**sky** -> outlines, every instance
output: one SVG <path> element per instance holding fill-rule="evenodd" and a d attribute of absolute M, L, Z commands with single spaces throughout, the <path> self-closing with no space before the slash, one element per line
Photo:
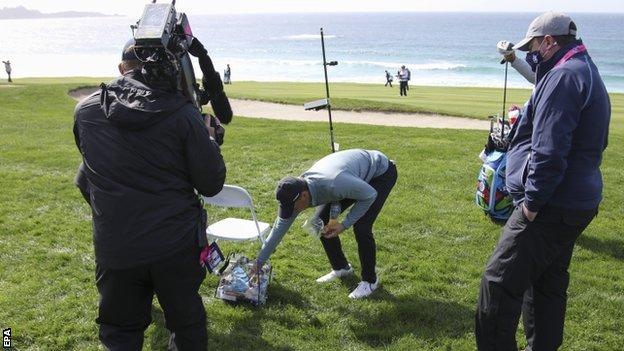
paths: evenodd
<path fill-rule="evenodd" d="M 411 11 L 466 11 L 479 12 L 483 11 L 492 12 L 541 12 L 551 10 L 567 12 L 624 12 L 624 0 L 527 0 L 513 1 L 457 0 L 299 0 L 177 0 L 176 8 L 180 11 L 195 15 L 202 14 L 276 13 L 293 12 L 346 12 Z M 64 11 L 86 11 L 135 16 L 140 12 L 149 0 L 7 0 L 0 0 L 0 8 L 20 6 L 38 10 L 46 13 Z M 157 2 L 169 2 L 163 0 Z"/>

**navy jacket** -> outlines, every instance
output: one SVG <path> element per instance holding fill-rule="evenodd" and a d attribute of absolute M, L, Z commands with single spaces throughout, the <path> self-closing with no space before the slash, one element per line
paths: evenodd
<path fill-rule="evenodd" d="M 546 205 L 573 210 L 590 210 L 598 207 L 602 197 L 602 176 L 599 168 L 602 158 L 602 153 L 607 144 L 611 108 L 608 94 L 598 71 L 587 52 L 578 53 L 561 65 L 555 66 L 570 49 L 581 43 L 579 41 L 562 48 L 549 60 L 540 64 L 537 73 L 538 82 L 532 95 L 525 107 L 507 155 L 507 172 L 506 185 L 516 204 L 524 203 L 529 210 L 536 212 Z"/>
<path fill-rule="evenodd" d="M 94 242 L 96 261 L 102 267 L 113 269 L 124 269 L 156 261 L 198 244 L 198 236 L 202 230 L 202 207 L 194 189 L 203 195 L 212 196 L 221 191 L 226 175 L 226 169 L 218 145 L 211 139 L 198 110 L 182 96 L 152 89 L 141 81 L 140 74 L 128 74 L 111 83 L 77 105 L 75 113 L 74 135 L 83 160 L 75 181 L 92 209 Z"/>

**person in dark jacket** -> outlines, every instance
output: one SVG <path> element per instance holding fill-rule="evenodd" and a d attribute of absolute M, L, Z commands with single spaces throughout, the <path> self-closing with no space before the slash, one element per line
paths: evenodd
<path fill-rule="evenodd" d="M 569 16 L 561 13 L 547 12 L 536 18 L 530 25 L 525 39 L 513 48 L 528 52 L 526 59 L 536 73 L 536 87 L 520 118 L 507 155 L 506 184 L 516 206 L 486 267 L 481 284 L 476 315 L 476 341 L 479 350 L 517 351 L 516 330 L 521 312 L 528 344 L 526 351 L 557 350 L 562 343 L 569 275 L 568 270 L 575 241 L 597 214 L 602 195 L 602 181 L 600 167 L 603 152 L 606 147 L 610 115 L 609 97 L 599 73 L 582 42 L 576 39 L 576 26 Z"/>
<path fill-rule="evenodd" d="M 180 350 L 207 350 L 207 335 L 205 310 L 198 290 L 206 272 L 199 262 L 200 240 L 205 230 L 205 213 L 194 189 L 201 195 L 213 196 L 221 190 L 225 181 L 226 169 L 220 150 L 203 121 L 200 112 L 181 94 L 152 88 L 141 73 L 141 63 L 134 54 L 133 46 L 130 41 L 124 49 L 119 69 L 122 75 L 77 105 L 75 112 L 74 136 L 83 160 L 75 181 L 92 210 L 96 271 L 96 283 L 100 297 L 98 314 L 99 338 L 108 350 L 141 350 L 144 331 L 151 322 L 151 310 L 153 295 L 157 296 L 165 315 L 166 327 L 175 335 L 174 342 Z"/>
<path fill-rule="evenodd" d="M 11 74 L 12 70 L 10 61 L 8 60 L 6 61 L 2 61 L 2 62 L 5 66 L 5 70 L 8 76 L 8 82 L 11 83 L 12 81 Z"/>
<path fill-rule="evenodd" d="M 411 79 L 411 71 L 407 68 L 406 67 L 407 75 L 407 81 L 406 88 L 408 92 L 410 88 L 409 87 L 409 82 Z"/>
<path fill-rule="evenodd" d="M 231 68 L 229 64 L 227 64 L 227 66 L 224 72 L 224 84 L 231 84 Z"/>
<path fill-rule="evenodd" d="M 392 86 L 393 79 L 391 74 L 386 70 L 385 72 L 386 76 L 386 80 L 385 87 L 386 87 L 389 85 L 391 88 Z"/>

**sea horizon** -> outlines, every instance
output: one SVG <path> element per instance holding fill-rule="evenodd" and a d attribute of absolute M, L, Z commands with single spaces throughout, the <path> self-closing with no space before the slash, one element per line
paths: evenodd
<path fill-rule="evenodd" d="M 320 82 L 324 80 L 319 30 L 324 27 L 328 60 L 338 60 L 338 66 L 328 68 L 330 82 L 384 84 L 386 69 L 394 75 L 401 65 L 406 65 L 412 72 L 411 85 L 471 87 L 502 87 L 504 80 L 504 67 L 496 50 L 498 40 L 518 41 L 524 36 L 527 26 L 537 13 L 528 12 L 395 12 L 301 13 L 210 15 L 188 15 L 194 34 L 203 41 L 220 73 L 231 64 L 233 81 L 302 82 Z M 14 78 L 41 77 L 103 77 L 116 76 L 121 47 L 131 36 L 130 25 L 138 20 L 138 16 L 26 19 L 0 20 L 0 35 L 5 43 L 0 46 L 0 59 L 11 59 Z M 624 41 L 618 40 L 624 36 L 624 13 L 569 13 L 577 23 L 579 31 L 610 92 L 624 92 Z M 509 87 L 532 88 L 530 84 L 510 68 Z M 196 64 L 197 76 L 201 75 Z"/>

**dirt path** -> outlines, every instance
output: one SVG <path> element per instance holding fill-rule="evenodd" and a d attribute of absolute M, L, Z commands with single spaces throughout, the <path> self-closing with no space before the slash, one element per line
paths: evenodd
<path fill-rule="evenodd" d="M 359 112 L 334 110 L 332 114 L 333 121 L 337 123 L 355 123 L 360 124 L 406 127 L 456 129 L 489 130 L 489 121 L 485 121 L 466 118 L 416 113 Z M 248 100 L 230 99 L 234 115 L 255 118 L 300 121 L 327 121 L 328 116 L 326 111 L 304 111 L 303 106 L 293 105 L 288 105 Z M 68 92 L 75 100 L 79 101 L 93 92 L 97 88 L 85 88 Z"/>

